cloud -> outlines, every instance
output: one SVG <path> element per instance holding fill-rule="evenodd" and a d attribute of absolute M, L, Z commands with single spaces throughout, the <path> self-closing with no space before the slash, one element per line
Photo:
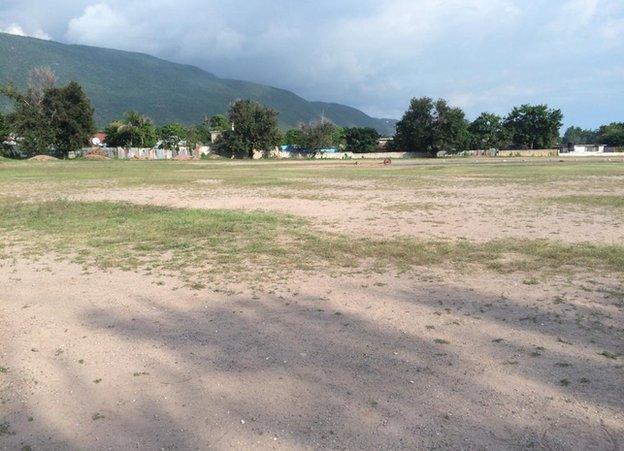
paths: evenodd
<path fill-rule="evenodd" d="M 11 23 L 11 24 L 5 27 L 4 28 L 0 27 L 0 32 L 6 33 L 19 36 L 25 36 L 32 37 L 40 39 L 49 40 L 52 38 L 40 29 L 35 30 L 31 33 L 26 32 L 21 26 L 15 23 Z"/>
<path fill-rule="evenodd" d="M 520 102 L 556 103 L 586 127 L 624 114 L 624 79 L 603 70 L 621 65 L 615 63 L 624 60 L 624 4 L 623 0 L 356 0 L 84 0 L 56 0 L 54 9 L 44 0 L 3 0 L 0 13 L 26 30 L 46 30 L 55 40 L 144 52 L 178 62 L 196 65 L 220 76 L 249 80 L 290 89 L 309 99 L 342 102 L 380 116 L 400 116 L 412 96 L 446 97 L 465 107 L 471 117 L 484 110 L 503 111 Z M 605 106 L 588 108 L 598 97 Z"/>

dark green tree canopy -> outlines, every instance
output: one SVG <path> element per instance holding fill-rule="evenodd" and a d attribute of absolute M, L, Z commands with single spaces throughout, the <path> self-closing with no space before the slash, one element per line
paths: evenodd
<path fill-rule="evenodd" d="M 62 156 L 66 156 L 71 151 L 76 151 L 88 144 L 90 137 L 95 129 L 93 116 L 94 112 L 89 100 L 81 86 L 72 80 L 66 87 L 52 88 L 45 92 L 42 104 L 43 108 L 43 113 L 48 119 L 52 129 L 53 145 Z"/>
<path fill-rule="evenodd" d="M 231 105 L 229 113 L 229 120 L 232 129 L 225 131 L 215 146 L 217 153 L 224 156 L 233 156 L 239 158 L 247 157 L 252 158 L 255 150 L 269 150 L 279 144 L 281 136 L 278 126 L 278 112 L 268 108 L 255 101 L 245 100 L 238 100 Z"/>
<path fill-rule="evenodd" d="M 48 68 L 35 68 L 29 74 L 26 91 L 22 92 L 17 89 L 11 84 L 0 87 L 0 94 L 9 98 L 13 104 L 12 111 L 8 117 L 11 128 L 20 138 L 19 143 L 19 151 L 27 156 L 39 154 L 53 154 L 59 156 L 67 156 L 69 151 L 77 150 L 88 143 L 88 139 L 94 128 L 93 123 L 93 110 L 88 99 L 80 85 L 75 82 L 71 82 L 65 87 L 55 87 L 56 78 L 53 72 Z"/>
<path fill-rule="evenodd" d="M 217 131 L 222 132 L 230 129 L 231 127 L 230 122 L 226 116 L 221 114 L 213 116 L 209 119 L 209 124 L 211 131 Z"/>
<path fill-rule="evenodd" d="M 597 132 L 597 140 L 602 144 L 614 147 L 624 147 L 624 122 L 615 122 L 608 125 L 604 125 L 599 128 Z"/>
<path fill-rule="evenodd" d="M 471 123 L 468 128 L 470 134 L 471 148 L 485 150 L 494 148 L 499 149 L 505 146 L 506 142 L 506 132 L 504 127 L 502 118 L 495 114 L 484 112 Z"/>
<path fill-rule="evenodd" d="M 550 148 L 556 146 L 559 138 L 559 130 L 562 125 L 563 115 L 559 109 L 551 109 L 546 105 L 530 105 L 526 104 L 519 107 L 515 107 L 505 120 L 504 124 L 509 134 L 513 146 L 519 148 L 537 149 L 540 148 Z"/>
<path fill-rule="evenodd" d="M 579 127 L 573 126 L 567 129 L 563 136 L 562 142 L 564 146 L 571 147 L 577 144 L 595 144 L 597 140 L 598 136 L 596 131 L 587 129 L 583 129 Z"/>
<path fill-rule="evenodd" d="M 177 149 L 180 142 L 186 140 L 188 136 L 188 131 L 185 127 L 180 124 L 176 123 L 172 123 L 163 126 L 158 129 L 158 137 L 162 142 L 162 147 L 166 149 Z"/>
<path fill-rule="evenodd" d="M 449 106 L 445 100 L 441 99 L 434 102 L 430 97 L 412 99 L 408 110 L 397 124 L 393 147 L 398 150 L 411 151 L 421 151 L 433 156 L 439 151 L 457 152 L 466 148 L 468 144 L 468 125 L 463 111 L 459 108 Z"/>
<path fill-rule="evenodd" d="M 300 127 L 302 146 L 306 149 L 316 154 L 321 150 L 333 147 L 339 144 L 340 136 L 340 131 L 331 121 L 321 118 L 320 120 L 306 124 L 301 124 Z"/>
<path fill-rule="evenodd" d="M 367 153 L 375 151 L 380 135 L 375 129 L 368 127 L 354 127 L 345 129 L 345 134 L 346 150 L 350 152 L 359 153 Z"/>
<path fill-rule="evenodd" d="M 283 144 L 288 145 L 298 146 L 298 147 L 302 146 L 303 140 L 302 133 L 300 129 L 289 129 L 284 136 L 283 141 L 282 139 Z"/>
<path fill-rule="evenodd" d="M 10 129 L 8 121 L 2 113 L 1 111 L 0 114 L 0 142 L 10 134 Z"/>
<path fill-rule="evenodd" d="M 126 113 L 123 119 L 109 123 L 105 129 L 107 135 L 106 144 L 112 147 L 153 147 L 157 141 L 157 130 L 150 118 L 131 110 Z"/>

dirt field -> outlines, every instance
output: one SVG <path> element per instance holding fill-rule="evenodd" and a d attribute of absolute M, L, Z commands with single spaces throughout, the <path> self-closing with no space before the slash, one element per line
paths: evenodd
<path fill-rule="evenodd" d="M 493 163 L 486 160 L 397 162 L 387 169 L 373 162 L 356 166 L 349 162 L 228 163 L 80 162 L 0 162 L 0 449 L 458 449 L 624 449 L 624 161 L 567 161 L 537 159 Z"/>

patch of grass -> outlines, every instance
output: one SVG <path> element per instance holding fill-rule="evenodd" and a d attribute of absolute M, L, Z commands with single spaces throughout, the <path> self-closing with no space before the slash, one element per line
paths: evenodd
<path fill-rule="evenodd" d="M 624 210 L 624 196 L 612 195 L 569 195 L 567 196 L 553 197 L 545 199 L 544 201 L 551 204 L 559 205 L 569 207 L 574 207 L 582 209 L 605 209 Z"/>
<path fill-rule="evenodd" d="M 96 412 L 96 413 L 92 415 L 92 420 L 95 421 L 100 420 L 105 418 L 105 416 L 99 412 Z"/>
<path fill-rule="evenodd" d="M 438 344 L 443 344 L 447 345 L 451 343 L 449 341 L 444 339 L 438 339 L 440 338 L 434 340 L 434 342 Z"/>
<path fill-rule="evenodd" d="M 193 280 L 198 273 L 246 276 L 286 274 L 291 270 L 304 270 L 326 268 L 360 268 L 366 265 L 380 271 L 390 266 L 402 271 L 415 267 L 439 265 L 451 265 L 461 268 L 474 264 L 500 272 L 535 271 L 569 272 L 570 268 L 599 269 L 624 272 L 624 245 L 565 244 L 544 240 L 503 239 L 484 243 L 474 243 L 467 240 L 439 241 L 402 238 L 379 240 L 316 232 L 305 219 L 282 214 L 231 210 L 193 210 L 108 202 L 81 202 L 55 201 L 34 203 L 14 201 L 0 202 L 0 236 L 6 244 L 15 244 L 21 248 L 24 255 L 37 255 L 53 251 L 86 265 L 129 270 L 146 269 L 186 277 L 192 288 L 201 289 L 206 281 Z"/>
<path fill-rule="evenodd" d="M 1 366 L 0 367 L 0 373 L 6 373 L 8 372 L 8 368 Z"/>
<path fill-rule="evenodd" d="M 608 351 L 604 351 L 598 354 L 609 359 L 615 360 L 619 357 L 618 355 Z"/>
<path fill-rule="evenodd" d="M 6 435 L 15 435 L 15 432 L 12 431 L 10 427 L 10 424 L 6 422 L 2 423 L 0 423 L 0 437 Z"/>

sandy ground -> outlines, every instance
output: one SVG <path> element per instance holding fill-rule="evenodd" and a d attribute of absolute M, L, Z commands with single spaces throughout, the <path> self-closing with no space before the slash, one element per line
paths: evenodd
<path fill-rule="evenodd" d="M 624 372 L 622 357 L 611 359 L 599 354 L 624 352 L 622 280 L 597 276 L 549 280 L 547 284 L 526 285 L 520 275 L 452 274 L 426 271 L 420 276 L 370 276 L 365 282 L 351 278 L 294 276 L 291 284 L 267 288 L 265 293 L 251 293 L 244 286 L 232 293 L 189 290 L 172 278 L 160 285 L 150 277 L 129 272 L 85 271 L 79 266 L 47 259 L 37 262 L 16 261 L 0 267 L 0 365 L 7 370 L 0 374 L 1 419 L 0 448 L 5 449 L 172 449 L 387 449 L 444 448 L 485 449 L 621 449 L 624 445 Z"/>
<path fill-rule="evenodd" d="M 114 270 L 106 272 L 44 257 L 41 261 L 0 260 L 0 449 L 397 449 L 624 449 L 624 275 L 581 271 L 557 278 L 538 274 L 460 273 L 442 268 L 416 269 L 408 274 L 292 274 L 281 284 L 272 282 L 191 289 L 178 279 Z M 82 200 L 106 200 L 189 208 L 267 210 L 307 217 L 315 229 L 378 238 L 406 235 L 422 238 L 468 238 L 480 242 L 498 238 L 547 238 L 566 242 L 623 243 L 624 220 L 619 209 L 572 208 L 540 203 L 540 198 L 564 194 L 624 194 L 624 187 L 585 179 L 582 184 L 549 183 L 534 192 L 521 185 L 486 185 L 459 180 L 456 186 L 405 187 L 391 191 L 360 181 L 324 180 L 319 190 L 229 187 L 209 178 L 184 189 L 139 187 L 130 189 L 77 186 L 64 192 L 32 186 L 33 194 Z"/>
<path fill-rule="evenodd" d="M 74 200 L 99 201 L 120 201 L 183 208 L 264 210 L 292 214 L 310 219 L 317 228 L 324 231 L 372 237 L 378 239 L 399 236 L 439 239 L 467 238 L 479 243 L 504 238 L 550 239 L 568 243 L 587 242 L 611 244 L 624 242 L 624 218 L 620 211 L 598 210 L 581 210 L 545 203 L 544 199 L 565 194 L 624 195 L 624 179 L 622 187 L 617 189 L 585 188 L 579 185 L 563 189 L 557 183 L 536 192 L 511 184 L 499 186 L 472 186 L 460 183 L 455 187 L 412 190 L 408 189 L 381 190 L 373 187 L 360 186 L 355 189 L 352 181 L 348 187 L 323 188 L 313 192 L 315 199 L 304 198 L 311 193 L 280 189 L 261 189 L 247 190 L 221 188 L 211 182 L 206 188 L 182 189 L 145 188 L 93 190 L 68 196 Z"/>

